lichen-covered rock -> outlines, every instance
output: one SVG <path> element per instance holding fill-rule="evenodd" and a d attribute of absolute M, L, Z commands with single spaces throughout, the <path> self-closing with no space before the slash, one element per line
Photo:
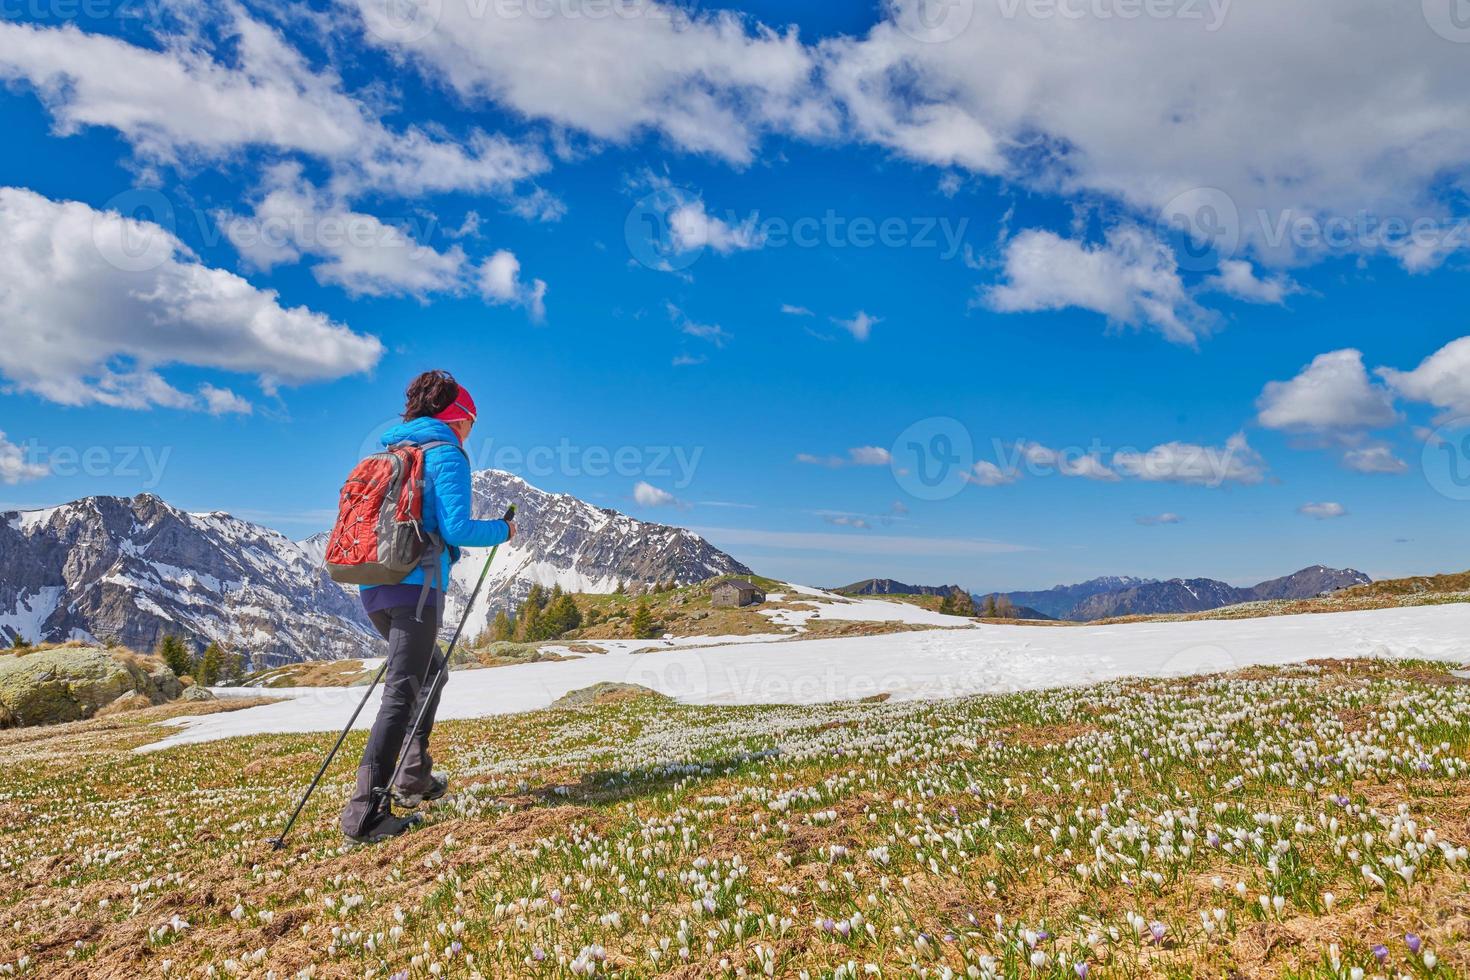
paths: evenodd
<path fill-rule="evenodd" d="M 79 720 L 92 717 L 101 709 L 130 694 L 138 694 L 152 704 L 162 703 L 183 693 L 176 676 L 162 662 L 125 653 L 92 647 L 56 647 L 18 655 L 0 656 L 0 726 L 26 726 Z"/>
<path fill-rule="evenodd" d="M 190 702 L 203 701 L 212 701 L 217 700 L 216 696 L 207 688 L 196 685 L 186 689 L 181 696 L 181 700 Z"/>
<path fill-rule="evenodd" d="M 570 691 L 551 704 L 552 709 L 581 708 L 639 698 L 649 697 L 665 701 L 670 700 L 667 696 L 644 686 L 633 684 L 609 682 L 600 682 L 588 687 Z"/>

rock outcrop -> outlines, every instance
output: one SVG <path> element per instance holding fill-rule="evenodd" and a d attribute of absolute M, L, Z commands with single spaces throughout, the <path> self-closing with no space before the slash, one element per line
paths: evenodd
<path fill-rule="evenodd" d="M 139 703 L 135 701 L 117 702 L 135 695 L 154 705 L 178 698 L 184 691 L 174 673 L 162 662 L 124 652 L 84 646 L 67 646 L 0 656 L 0 727 L 49 724 L 90 718 L 109 706 L 118 705 L 117 712 Z"/>

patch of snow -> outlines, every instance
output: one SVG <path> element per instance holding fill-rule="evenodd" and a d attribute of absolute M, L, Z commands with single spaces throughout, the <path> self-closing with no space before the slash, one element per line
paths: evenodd
<path fill-rule="evenodd" d="M 885 692 L 899 699 L 937 698 L 1093 683 L 1124 676 L 1172 676 L 1296 662 L 1315 658 L 1406 657 L 1464 661 L 1470 656 L 1470 604 L 1446 605 L 1249 619 L 1070 627 L 983 625 L 963 630 L 935 630 L 864 637 L 800 640 L 777 644 L 742 642 L 730 645 L 641 654 L 618 652 L 575 660 L 456 672 L 444 692 L 438 717 L 445 720 L 541 709 L 565 693 L 602 681 L 637 683 L 692 704 L 808 703 L 854 699 Z M 175 732 L 139 752 L 246 734 L 332 730 L 344 725 L 363 694 L 357 687 L 272 690 L 287 701 L 240 711 L 168 720 Z M 369 727 L 377 710 L 376 693 L 357 726 Z"/>
<path fill-rule="evenodd" d="M 57 507 L 22 511 L 12 518 L 9 523 L 12 529 L 27 533 L 34 528 L 46 524 L 50 519 L 52 515 L 63 507 Z"/>
<path fill-rule="evenodd" d="M 54 612 L 64 589 L 59 586 L 45 586 L 31 594 L 21 596 L 12 611 L 0 614 L 0 632 L 7 628 L 28 641 L 35 642 L 42 640 L 44 623 Z"/>

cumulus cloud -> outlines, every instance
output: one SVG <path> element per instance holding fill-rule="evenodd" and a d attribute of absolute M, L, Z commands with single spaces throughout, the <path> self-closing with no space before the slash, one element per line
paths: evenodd
<path fill-rule="evenodd" d="M 1256 484 L 1265 480 L 1266 463 L 1249 444 L 1243 433 L 1237 433 L 1228 439 L 1222 448 L 1174 441 L 1156 446 L 1145 452 L 1125 450 L 1114 453 L 1112 463 L 1119 472 L 1140 480 L 1154 482 L 1176 482 L 1211 487 L 1217 487 L 1227 483 Z"/>
<path fill-rule="evenodd" d="M 1221 292 L 1246 302 L 1269 305 L 1282 305 L 1287 296 L 1300 291 L 1300 287 L 1283 273 L 1264 278 L 1258 277 L 1252 264 L 1248 261 L 1228 259 L 1220 262 L 1217 273 L 1207 278 L 1204 283 L 1204 289 Z"/>
<path fill-rule="evenodd" d="M 837 111 L 815 88 L 813 53 L 802 45 L 794 27 L 781 34 L 731 12 L 692 15 L 680 7 L 652 2 L 638 4 L 634 16 L 537 16 L 527 7 L 448 0 L 434 6 L 439 15 L 425 35 L 406 37 L 380 0 L 347 0 L 360 11 L 369 42 L 387 46 L 438 84 L 445 84 L 471 103 L 494 102 L 525 116 L 572 127 L 601 140 L 625 142 L 642 133 L 656 133 L 675 147 L 741 164 L 752 162 L 761 135 L 772 130 L 814 137 L 836 131 Z"/>
<path fill-rule="evenodd" d="M 1173 252 L 1149 232 L 1134 226 L 1121 226 L 1108 231 L 1105 243 L 1095 244 L 1063 238 L 1050 231 L 1033 229 L 1021 232 L 1007 242 L 1002 259 L 1004 280 L 983 292 L 984 303 L 997 312 L 1033 312 L 1077 307 L 1104 315 L 1113 324 L 1156 329 L 1172 342 L 1192 345 L 1211 328 L 1213 316 L 1195 303 L 1184 287 Z"/>
<path fill-rule="evenodd" d="M 1452 1 L 1384 6 L 1376 0 L 1309 0 L 1296 4 L 1175 4 L 1175 16 L 1070 16 L 1054 5 L 1044 17 L 1006 3 L 947 4 L 944 43 L 925 43 L 937 6 L 924 0 L 893 0 L 884 19 L 863 36 L 835 38 L 821 44 L 824 76 L 857 135 L 911 160 L 1022 181 L 1045 191 L 1113 197 L 1150 220 L 1170 214 L 1170 203 L 1193 189 L 1217 189 L 1237 216 L 1242 247 L 1276 258 L 1329 247 L 1276 234 L 1282 221 L 1365 214 L 1406 218 L 1449 216 L 1456 186 L 1441 179 L 1470 165 L 1470 102 L 1462 98 L 1463 46 L 1444 42 L 1425 22 Z M 1376 251 L 1378 241 L 1350 241 L 1351 249 Z M 1418 259 L 1434 249 L 1419 247 L 1403 254 Z"/>
<path fill-rule="evenodd" d="M 689 506 L 673 494 L 643 481 L 638 481 L 633 488 L 633 498 L 638 505 L 648 508 L 671 507 L 685 509 Z"/>
<path fill-rule="evenodd" d="M 1399 419 L 1388 390 L 1372 382 L 1364 366 L 1361 352 L 1354 349 L 1343 349 L 1318 355 L 1291 380 L 1268 382 L 1257 400 L 1258 422 L 1266 428 L 1294 431 L 1320 432 L 1383 428 L 1395 424 Z"/>
<path fill-rule="evenodd" d="M 1031 469 L 1049 472 L 1054 471 L 1062 475 L 1106 482 L 1115 482 L 1121 477 L 1103 462 L 1097 453 L 1076 451 L 1060 451 L 1037 443 L 1023 440 L 1016 445 L 1017 451 Z"/>
<path fill-rule="evenodd" d="M 1382 444 L 1374 444 L 1345 450 L 1342 456 L 1342 462 L 1345 467 L 1356 472 L 1371 474 L 1400 474 L 1408 471 L 1408 464 L 1396 456 L 1390 447 Z"/>
<path fill-rule="evenodd" d="M 756 249 L 763 244 L 754 220 L 731 224 L 708 213 L 702 200 L 694 200 L 674 208 L 668 216 L 669 228 L 674 244 L 682 251 L 708 248 L 720 254 Z"/>
<path fill-rule="evenodd" d="M 268 393 L 278 386 L 330 380 L 371 369 L 382 355 L 382 343 L 303 307 L 284 308 L 273 291 L 259 289 L 234 273 L 205 266 L 187 247 L 162 227 L 74 202 L 57 202 L 25 189 L 0 188 L 0 372 L 14 387 L 66 405 L 99 404 L 132 408 L 156 406 L 234 411 L 240 407 L 233 395 L 211 386 L 193 395 L 175 388 L 158 371 L 170 363 L 253 375 Z"/>
<path fill-rule="evenodd" d="M 1414 370 L 1402 371 L 1390 368 L 1380 368 L 1376 373 L 1398 394 L 1405 399 L 1429 404 L 1441 410 L 1441 417 L 1447 419 L 1456 416 L 1470 415 L 1470 337 L 1462 337 L 1448 343 L 1425 359 Z"/>
<path fill-rule="evenodd" d="M 1298 513 L 1319 520 L 1324 520 L 1337 518 L 1347 515 L 1347 510 L 1342 504 L 1335 502 L 1317 502 L 1315 503 L 1307 503 L 1298 508 Z"/>
<path fill-rule="evenodd" d="M 30 461 L 26 456 L 22 448 L 9 441 L 4 432 L 0 430 L 0 483 L 12 485 L 42 478 L 50 474 L 49 465 Z"/>
<path fill-rule="evenodd" d="M 480 296 L 488 302 L 513 304 L 525 307 L 533 320 L 540 321 L 545 318 L 545 298 L 548 285 L 538 277 L 527 284 L 520 277 L 520 262 L 512 252 L 502 249 L 493 254 L 480 265 L 478 279 Z"/>
<path fill-rule="evenodd" d="M 975 463 L 968 477 L 968 481 L 978 486 L 989 487 L 1001 486 L 1016 482 L 1019 478 L 1019 473 L 1014 470 L 1003 469 L 994 463 L 984 460 Z"/>
<path fill-rule="evenodd" d="M 115 130 L 148 160 L 170 163 L 192 158 L 222 159 L 254 146 L 304 154 L 327 163 L 341 188 L 382 190 L 410 196 L 445 190 L 496 191 L 546 170 L 550 164 L 538 147 L 519 145 L 501 136 L 475 131 L 456 141 L 413 127 L 395 131 L 386 126 L 372 108 L 343 90 L 341 79 L 331 71 L 316 71 L 278 32 L 234 7 L 222 18 L 216 42 L 192 19 L 176 34 L 163 36 L 157 49 L 140 47 L 110 36 L 83 32 L 70 25 L 52 28 L 0 21 L 0 79 L 26 82 L 41 96 L 62 135 L 97 126 Z"/>

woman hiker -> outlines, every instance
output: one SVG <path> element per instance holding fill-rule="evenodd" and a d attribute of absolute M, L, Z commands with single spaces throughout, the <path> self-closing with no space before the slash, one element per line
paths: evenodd
<path fill-rule="evenodd" d="M 381 705 L 364 750 L 353 794 L 341 815 L 341 829 L 350 840 L 372 844 L 403 833 L 421 821 L 419 815 L 393 816 L 383 785 L 392 776 L 401 751 L 404 760 L 391 796 L 402 808 L 412 809 L 446 794 L 448 779 L 433 772 L 428 745 L 442 685 L 434 684 L 432 698 L 413 743 L 404 745 L 406 733 L 421 707 L 425 683 L 445 666 L 436 645 L 444 592 L 438 586 L 448 582 L 450 570 L 462 547 L 490 547 L 514 538 L 517 529 L 511 520 L 473 520 L 470 469 L 462 447 L 476 421 L 476 406 L 470 394 L 445 371 L 429 371 L 416 378 L 407 389 L 403 423 L 389 428 L 380 439 L 384 446 L 439 443 L 424 449 L 426 495 L 422 523 L 425 532 L 436 534 L 443 544 L 437 575 L 426 590 L 424 569 L 415 570 L 401 584 L 361 587 L 361 601 L 374 626 L 388 642 L 388 659 Z"/>

